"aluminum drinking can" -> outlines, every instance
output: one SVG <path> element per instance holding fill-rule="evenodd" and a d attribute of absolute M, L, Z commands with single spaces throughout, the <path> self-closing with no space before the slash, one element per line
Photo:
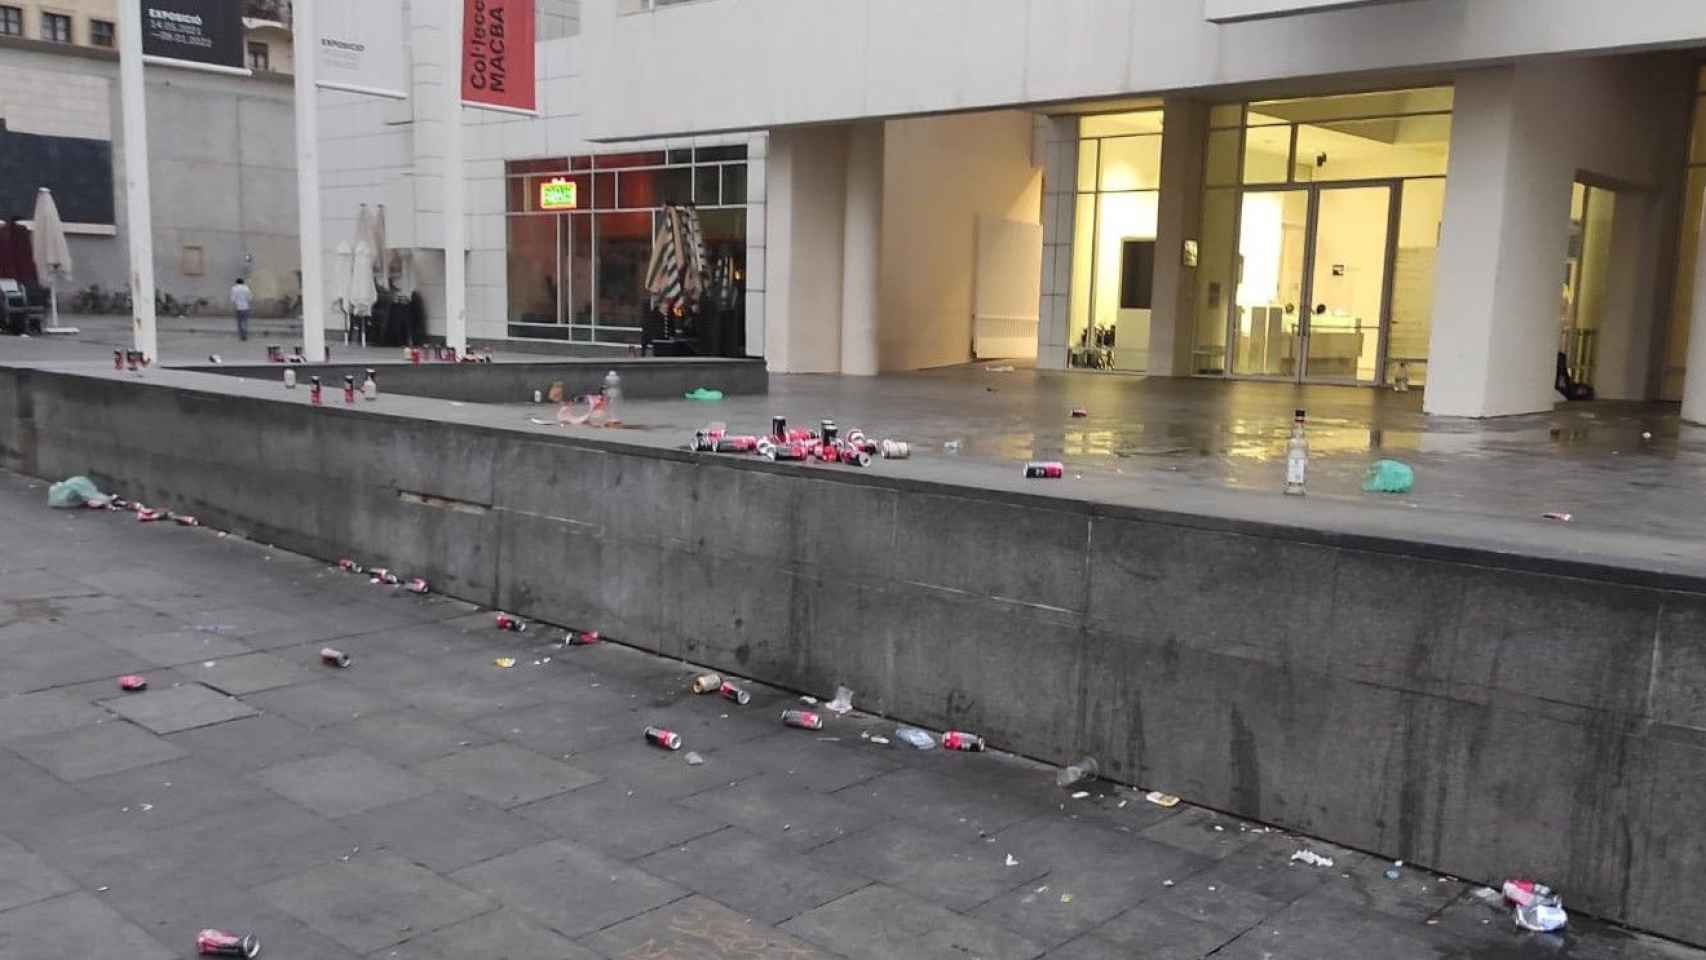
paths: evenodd
<path fill-rule="evenodd" d="M 321 405 L 322 399 L 322 387 L 320 379 L 317 375 L 310 378 L 310 403 L 313 405 Z"/>
<path fill-rule="evenodd" d="M 148 685 L 147 679 L 140 675 L 125 675 L 117 678 L 117 684 L 120 689 L 127 692 L 137 692 L 145 690 Z"/>
<path fill-rule="evenodd" d="M 907 442 L 892 440 L 883 440 L 881 446 L 881 453 L 884 459 L 910 459 L 910 446 Z"/>
<path fill-rule="evenodd" d="M 213 929 L 204 929 L 197 934 L 197 951 L 200 956 L 254 958 L 259 955 L 261 948 L 259 940 L 253 934 L 235 934 Z"/>
<path fill-rule="evenodd" d="M 355 399 L 355 386 L 353 374 L 344 376 L 344 402 L 347 404 L 353 404 Z"/>
<path fill-rule="evenodd" d="M 759 438 L 754 436 L 725 436 L 716 441 L 713 448 L 714 452 L 725 453 L 751 453 L 757 451 L 759 444 Z"/>
<path fill-rule="evenodd" d="M 704 694 L 717 691 L 723 682 L 721 676 L 715 673 L 704 673 L 697 676 L 691 681 L 690 688 L 694 694 Z"/>
<path fill-rule="evenodd" d="M 820 437 L 825 444 L 833 444 L 838 438 L 838 431 L 834 420 L 826 419 L 820 423 Z"/>
<path fill-rule="evenodd" d="M 787 439 L 787 425 L 785 416 L 777 415 L 773 415 L 771 419 L 771 424 L 769 436 L 778 441 Z"/>
<path fill-rule="evenodd" d="M 601 642 L 601 635 L 596 631 L 580 631 L 570 630 L 565 633 L 564 644 L 568 646 L 583 646 L 596 644 Z"/>
<path fill-rule="evenodd" d="M 320 652 L 320 658 L 325 665 L 340 668 L 347 668 L 350 664 L 350 658 L 347 654 L 332 647 L 325 647 Z"/>
<path fill-rule="evenodd" d="M 337 566 L 340 571 L 348 573 L 361 573 L 365 572 L 363 567 L 353 559 L 343 558 L 338 561 Z"/>
<path fill-rule="evenodd" d="M 682 739 L 679 734 L 661 727 L 649 726 L 644 729 L 644 734 L 647 741 L 658 747 L 674 751 L 681 749 L 682 745 Z"/>
<path fill-rule="evenodd" d="M 114 370 L 122 370 L 124 366 L 123 350 L 115 350 L 113 354 L 114 366 Z"/>
<path fill-rule="evenodd" d="M 768 458 L 774 461 L 802 461 L 807 459 L 809 454 L 806 444 L 800 441 L 792 441 L 784 443 L 776 444 L 771 446 Z"/>
<path fill-rule="evenodd" d="M 527 625 L 523 620 L 502 612 L 496 614 L 495 623 L 497 628 L 513 632 L 525 632 Z"/>
<path fill-rule="evenodd" d="M 815 712 L 799 709 L 787 709 L 782 712 L 780 719 L 787 726 L 805 729 L 816 730 L 822 729 L 824 724 L 821 716 Z"/>
<path fill-rule="evenodd" d="M 785 439 L 791 442 L 806 442 L 818 439 L 820 438 L 816 432 L 806 428 L 794 428 L 787 431 Z"/>
<path fill-rule="evenodd" d="M 133 372 L 137 371 L 140 360 L 140 351 L 129 350 L 125 352 L 126 367 L 129 371 Z"/>
<path fill-rule="evenodd" d="M 382 569 L 374 571 L 371 580 L 372 583 L 389 585 L 395 586 L 401 583 L 400 577 L 391 571 Z"/>
<path fill-rule="evenodd" d="M 944 749 L 972 752 L 981 752 L 985 750 L 986 746 L 984 739 L 973 734 L 957 731 L 948 731 L 941 737 L 941 744 Z"/>
<path fill-rule="evenodd" d="M 190 515 L 170 514 L 170 519 L 180 525 L 190 527 L 195 527 L 200 526 L 199 520 L 195 517 Z"/>
<path fill-rule="evenodd" d="M 751 694 L 746 690 L 737 686 L 733 682 L 724 681 L 718 689 L 719 694 L 724 698 L 735 702 L 740 705 L 747 705 L 751 699 Z"/>
<path fill-rule="evenodd" d="M 419 595 L 424 595 L 430 593 L 430 585 L 425 579 L 417 577 L 411 579 L 405 587 L 411 593 Z"/>
<path fill-rule="evenodd" d="M 840 462 L 849 466 L 867 467 L 871 464 L 872 458 L 867 452 L 851 444 L 844 444 L 840 449 Z"/>
<path fill-rule="evenodd" d="M 153 522 L 165 519 L 168 515 L 168 511 L 161 509 L 149 509 L 145 508 L 137 511 L 137 517 L 138 521 L 146 523 Z"/>
<path fill-rule="evenodd" d="M 1064 464 L 1057 462 L 1030 462 L 1025 465 L 1023 475 L 1029 479 L 1058 479 L 1064 477 Z"/>

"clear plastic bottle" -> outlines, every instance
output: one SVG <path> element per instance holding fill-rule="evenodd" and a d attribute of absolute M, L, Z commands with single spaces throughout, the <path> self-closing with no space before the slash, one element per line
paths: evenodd
<path fill-rule="evenodd" d="M 604 378 L 603 389 L 605 400 L 605 414 L 608 422 L 621 422 L 622 392 L 620 375 L 612 368 Z"/>
<path fill-rule="evenodd" d="M 1079 759 L 1059 771 L 1056 778 L 1058 786 L 1063 788 L 1073 786 L 1095 778 L 1099 776 L 1099 765 L 1093 757 L 1086 756 Z"/>
<path fill-rule="evenodd" d="M 378 393 L 378 389 L 376 381 L 376 372 L 374 368 L 366 368 L 366 378 L 363 383 L 362 388 L 363 397 L 368 401 L 373 401 L 377 399 Z"/>
<path fill-rule="evenodd" d="M 1304 432 L 1305 422 L 1305 411 L 1299 408 L 1295 413 L 1291 435 L 1287 447 L 1285 483 L 1283 490 L 1286 495 L 1304 496 L 1309 453 L 1307 439 Z"/>

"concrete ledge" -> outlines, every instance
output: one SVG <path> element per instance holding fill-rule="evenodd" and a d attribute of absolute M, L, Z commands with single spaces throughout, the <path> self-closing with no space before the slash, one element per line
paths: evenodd
<path fill-rule="evenodd" d="M 1486 883 L 1514 873 L 1541 876 L 1565 892 L 1571 907 L 1695 943 L 1706 943 L 1706 916 L 1697 903 L 1706 839 L 1706 585 L 1695 576 L 1148 509 L 843 470 L 796 468 L 614 442 L 601 433 L 551 433 L 433 420 L 396 406 L 322 410 L 261 396 L 235 380 L 230 391 L 64 371 L 0 369 L 0 455 L 8 466 L 51 478 L 86 472 L 119 490 L 314 557 L 350 554 L 422 574 L 447 593 L 554 622 L 596 628 L 626 643 L 815 693 L 846 682 L 863 707 L 930 726 L 975 729 L 1001 747 L 1054 762 L 1089 752 L 1116 778 Z"/>
<path fill-rule="evenodd" d="M 290 365 L 304 384 L 309 376 L 319 376 L 328 389 L 341 389 L 343 377 L 351 374 L 359 385 L 368 367 L 375 367 L 382 392 L 474 403 L 520 403 L 529 401 L 535 390 L 546 391 L 553 382 L 561 382 L 570 396 L 598 392 L 608 371 L 614 369 L 621 375 L 625 396 L 636 398 L 674 398 L 701 386 L 722 390 L 726 394 L 765 394 L 768 389 L 768 376 L 762 359 L 672 358 L 617 359 L 564 357 L 547 361 L 480 364 L 422 363 L 349 364 L 345 363 Z M 281 380 L 286 364 L 182 366 L 177 369 L 250 379 Z"/>

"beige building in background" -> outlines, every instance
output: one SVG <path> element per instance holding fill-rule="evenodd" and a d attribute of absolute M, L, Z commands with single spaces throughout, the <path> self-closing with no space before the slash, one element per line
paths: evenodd
<path fill-rule="evenodd" d="M 115 0 L 0 0 L 0 36 L 85 47 L 114 49 L 117 44 L 117 16 Z M 293 73 L 293 47 L 287 12 L 278 15 L 284 20 L 245 16 L 245 64 L 256 72 L 288 74 Z M 289 4 L 276 4 L 286 9 Z"/>

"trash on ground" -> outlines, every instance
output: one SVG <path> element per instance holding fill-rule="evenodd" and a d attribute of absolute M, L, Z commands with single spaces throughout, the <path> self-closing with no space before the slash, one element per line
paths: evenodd
<path fill-rule="evenodd" d="M 780 715 L 781 722 L 788 726 L 804 729 L 818 730 L 823 728 L 824 724 L 822 717 L 817 712 L 797 709 L 786 709 Z"/>
<path fill-rule="evenodd" d="M 599 643 L 602 639 L 600 634 L 596 631 L 585 631 L 567 630 L 563 642 L 565 646 L 587 646 Z"/>
<path fill-rule="evenodd" d="M 1299 849 L 1289 858 L 1293 862 L 1301 862 L 1311 866 L 1326 868 L 1334 866 L 1333 859 L 1319 855 L 1313 851 L 1305 849 Z"/>
<path fill-rule="evenodd" d="M 193 527 L 197 527 L 201 526 L 200 521 L 195 517 L 190 515 L 171 513 L 169 511 L 169 519 L 182 526 Z"/>
<path fill-rule="evenodd" d="M 261 948 L 259 940 L 253 934 L 236 934 L 214 929 L 202 929 L 197 936 L 197 951 L 200 956 L 253 958 L 259 955 Z"/>
<path fill-rule="evenodd" d="M 983 368 L 985 372 L 994 373 L 1008 373 L 1016 371 L 1014 365 L 992 365 Z"/>
<path fill-rule="evenodd" d="M 1501 902 L 1505 899 L 1501 892 L 1490 887 L 1481 887 L 1473 892 L 1473 895 L 1484 902 L 1491 903 Z"/>
<path fill-rule="evenodd" d="M 729 681 L 723 681 L 718 688 L 718 693 L 725 699 L 733 701 L 740 705 L 747 705 L 751 699 L 750 692 Z"/>
<path fill-rule="evenodd" d="M 1402 494 L 1410 491 L 1414 483 L 1414 471 L 1410 466 L 1398 461 L 1383 458 L 1370 465 L 1365 473 L 1362 488 L 1364 492 Z"/>
<path fill-rule="evenodd" d="M 347 668 L 351 661 L 348 654 L 331 647 L 324 647 L 320 652 L 320 659 L 324 665 L 339 668 Z"/>
<path fill-rule="evenodd" d="M 935 740 L 930 733 L 921 729 L 910 727 L 900 727 L 895 732 L 895 738 L 901 742 L 920 750 L 929 750 L 936 746 Z"/>
<path fill-rule="evenodd" d="M 1080 408 L 1073 408 L 1070 412 L 1070 416 L 1073 418 L 1087 418 L 1089 415 L 1087 408 L 1078 407 Z"/>
<path fill-rule="evenodd" d="M 805 695 L 800 697 L 800 701 L 810 705 L 817 705 L 819 701 L 816 698 L 809 695 Z"/>
<path fill-rule="evenodd" d="M 844 686 L 837 686 L 834 698 L 824 705 L 826 709 L 839 715 L 844 715 L 851 712 L 853 691 Z"/>
<path fill-rule="evenodd" d="M 347 558 L 342 558 L 337 563 L 337 567 L 341 572 L 358 574 L 365 573 L 365 569 L 355 560 Z"/>
<path fill-rule="evenodd" d="M 1519 928 L 1542 933 L 1555 931 L 1567 926 L 1568 916 L 1559 897 L 1553 896 L 1529 905 L 1516 907 L 1513 913 L 1514 922 Z"/>
<path fill-rule="evenodd" d="M 1064 788 L 1095 778 L 1099 775 L 1099 765 L 1093 757 L 1084 757 L 1061 769 L 1056 778 L 1057 786 Z"/>
<path fill-rule="evenodd" d="M 1163 881 L 1163 886 L 1169 888 L 1176 886 L 1176 882 L 1174 880 L 1168 879 Z"/>
<path fill-rule="evenodd" d="M 648 725 L 644 730 L 645 739 L 655 746 L 673 751 L 681 750 L 682 745 L 682 739 L 678 733 L 662 728 Z"/>
<path fill-rule="evenodd" d="M 707 672 L 695 676 L 689 685 L 692 693 L 701 695 L 716 692 L 723 682 L 720 674 Z"/>
<path fill-rule="evenodd" d="M 410 579 L 405 588 L 411 593 L 418 595 L 425 595 L 430 593 L 430 584 L 423 578 L 416 577 Z"/>
<path fill-rule="evenodd" d="M 1020 861 L 1011 854 L 1007 854 L 1005 858 L 1005 865 L 1008 867 L 1018 866 Z"/>
<path fill-rule="evenodd" d="M 1572 521 L 1573 517 L 1572 513 L 1562 512 L 1547 512 L 1542 515 L 1543 519 L 1567 523 Z"/>
<path fill-rule="evenodd" d="M 1074 897 L 1071 893 L 1060 894 L 1060 903 L 1069 903 L 1073 902 Z"/>
<path fill-rule="evenodd" d="M 117 678 L 117 684 L 120 689 L 127 692 L 137 692 L 145 690 L 149 684 L 145 676 L 137 675 L 125 675 Z"/>
<path fill-rule="evenodd" d="M 713 402 L 724 400 L 724 395 L 722 391 L 703 387 L 699 387 L 684 394 L 685 399 L 697 401 Z"/>
<path fill-rule="evenodd" d="M 948 731 L 943 734 L 941 744 L 945 749 L 967 752 L 983 752 L 986 748 L 986 744 L 983 738 L 974 734 L 961 731 Z"/>
<path fill-rule="evenodd" d="M 868 738 L 871 743 L 881 745 L 887 745 L 891 743 L 889 738 L 878 735 L 874 735 Z"/>
<path fill-rule="evenodd" d="M 1384 871 L 1384 875 L 1386 879 L 1395 881 L 1400 879 L 1402 875 L 1402 861 L 1398 861 Z"/>
<path fill-rule="evenodd" d="M 691 766 L 703 765 L 705 761 L 702 755 L 695 752 L 688 752 L 684 758 L 686 763 Z"/>
<path fill-rule="evenodd" d="M 48 504 L 50 508 L 65 509 L 88 506 L 103 507 L 112 502 L 113 496 L 102 493 L 90 479 L 85 476 L 75 476 L 49 486 Z"/>
<path fill-rule="evenodd" d="M 1028 479 L 1060 479 L 1064 477 L 1064 464 L 1057 462 L 1048 462 L 1034 461 L 1026 464 L 1023 470 L 1023 476 Z"/>
<path fill-rule="evenodd" d="M 1071 798 L 1076 800 L 1079 799 L 1084 799 L 1090 796 L 1089 791 L 1080 790 L 1071 794 Z"/>
<path fill-rule="evenodd" d="M 144 523 L 155 522 L 166 519 L 169 515 L 169 511 L 165 509 L 150 509 L 144 508 L 138 510 L 136 514 L 137 520 Z"/>
<path fill-rule="evenodd" d="M 493 660 L 494 666 L 500 669 L 508 669 L 514 667 L 517 661 L 512 657 L 500 657 Z"/>
<path fill-rule="evenodd" d="M 957 454 L 961 451 L 962 443 L 960 440 L 951 440 L 944 443 L 944 452 L 950 454 Z"/>
<path fill-rule="evenodd" d="M 1151 791 L 1145 795 L 1145 799 L 1151 803 L 1164 808 L 1172 808 L 1182 803 L 1181 798 L 1158 791 Z"/>
<path fill-rule="evenodd" d="M 527 624 L 524 620 L 502 612 L 498 612 L 495 617 L 495 625 L 497 629 L 515 632 L 526 632 Z"/>

